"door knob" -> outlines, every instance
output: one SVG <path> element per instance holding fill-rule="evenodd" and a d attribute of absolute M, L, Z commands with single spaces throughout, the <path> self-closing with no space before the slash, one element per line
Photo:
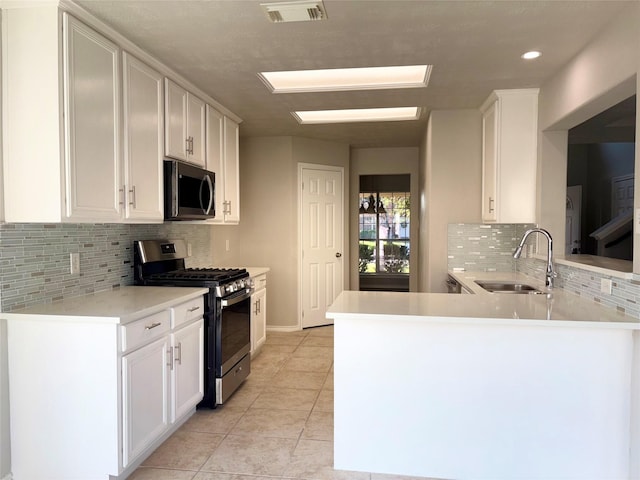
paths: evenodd
<path fill-rule="evenodd" d="M 339 252 L 338 252 L 335 254 L 336 258 L 339 258 L 343 255 Z"/>

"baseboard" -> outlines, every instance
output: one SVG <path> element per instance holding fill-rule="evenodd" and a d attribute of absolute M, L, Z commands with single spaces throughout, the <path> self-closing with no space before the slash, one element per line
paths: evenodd
<path fill-rule="evenodd" d="M 276 332 L 283 333 L 296 332 L 301 330 L 299 326 L 295 325 L 296 326 L 267 326 L 266 330 L 268 331 L 266 332 Z"/>

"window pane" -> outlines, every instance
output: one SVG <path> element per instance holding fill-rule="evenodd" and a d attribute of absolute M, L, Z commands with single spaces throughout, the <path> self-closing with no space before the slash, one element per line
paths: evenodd
<path fill-rule="evenodd" d="M 410 197 L 410 193 L 402 191 L 388 191 L 378 192 L 369 190 L 359 193 L 359 271 L 362 275 L 379 273 L 396 274 L 409 274 Z"/>
<path fill-rule="evenodd" d="M 376 273 L 375 248 L 375 241 L 359 241 L 359 273 Z"/>
<path fill-rule="evenodd" d="M 383 252 L 381 260 L 381 271 L 389 273 L 409 273 L 409 242 L 400 242 L 380 241 L 381 250 Z"/>

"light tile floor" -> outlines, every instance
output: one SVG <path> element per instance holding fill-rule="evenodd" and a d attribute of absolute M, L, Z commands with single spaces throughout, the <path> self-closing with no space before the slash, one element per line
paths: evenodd
<path fill-rule="evenodd" d="M 130 476 L 128 480 L 261 480 L 269 477 L 314 480 L 378 480 L 411 479 L 406 477 L 333 470 L 333 326 L 326 326 L 290 333 L 269 333 L 262 351 L 252 361 L 252 371 L 250 376 L 228 402 L 214 410 L 199 410 L 175 433 L 165 442 Z"/>
<path fill-rule="evenodd" d="M 269 333 L 262 351 L 252 361 L 252 374 L 226 404 L 214 410 L 199 410 L 173 435 L 156 450 L 128 479 L 136 480 L 257 480 L 261 477 L 270 477 L 318 480 L 386 480 L 387 476 L 358 472 L 337 471 L 333 469 L 333 327 L 329 326 L 288 333 Z"/>

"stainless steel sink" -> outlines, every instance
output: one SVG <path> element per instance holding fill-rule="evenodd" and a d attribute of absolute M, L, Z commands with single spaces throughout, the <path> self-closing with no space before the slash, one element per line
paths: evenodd
<path fill-rule="evenodd" d="M 516 282 L 506 281 L 488 281 L 476 280 L 475 283 L 486 290 L 492 293 L 524 294 L 544 294 L 544 292 L 530 285 Z"/>

